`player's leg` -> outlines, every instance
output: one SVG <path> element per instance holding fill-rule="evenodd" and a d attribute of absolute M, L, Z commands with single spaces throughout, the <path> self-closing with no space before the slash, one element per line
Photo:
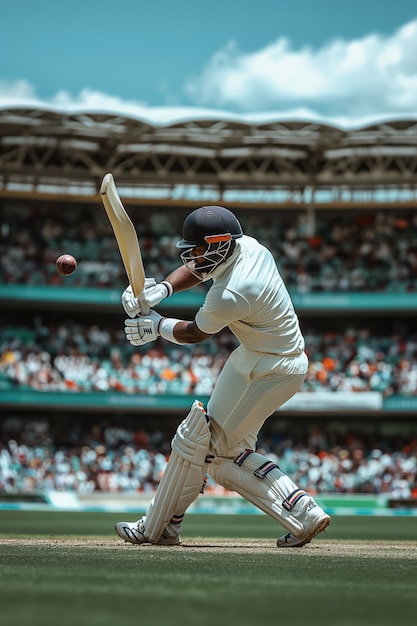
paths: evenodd
<path fill-rule="evenodd" d="M 202 427 L 200 417 L 202 409 L 200 403 L 195 402 L 189 415 L 180 426 L 173 440 L 171 456 L 155 495 L 148 508 L 146 516 L 134 523 L 120 522 L 116 524 L 115 529 L 118 535 L 127 541 L 139 544 L 147 542 L 173 544 L 178 543 L 182 525 L 182 520 L 186 509 L 197 496 L 203 484 L 206 467 L 205 462 L 192 473 L 184 485 L 186 471 L 183 467 L 181 456 L 176 449 L 175 441 L 183 441 L 182 430 L 190 432 L 190 426 L 183 427 L 190 420 L 194 421 L 197 416 L 197 428 Z M 246 396 L 248 385 L 248 375 L 259 359 L 259 355 L 255 355 L 252 360 L 236 357 L 232 360 L 245 365 L 246 369 L 239 380 L 233 375 L 230 380 L 234 387 L 229 387 L 229 376 L 224 383 L 221 382 L 226 376 L 222 371 L 215 387 L 220 386 L 220 391 L 217 395 L 222 394 L 224 388 L 225 409 L 222 409 L 221 418 L 226 417 L 231 408 L 229 398 L 241 395 Z M 205 423 L 204 433 L 207 449 L 204 457 L 207 456 L 211 433 L 211 428 Z M 188 446 L 193 448 L 195 436 L 192 432 L 188 437 Z M 235 365 L 226 365 L 224 369 L 235 371 Z M 238 452 L 242 447 L 241 441 L 235 447 Z M 221 446 L 225 447 L 227 443 L 222 436 Z M 256 441 L 256 434 L 251 440 Z M 191 481 L 191 491 L 188 482 Z M 212 399 L 217 397 L 214 393 Z"/>
<path fill-rule="evenodd" d="M 287 530 L 287 534 L 277 540 L 278 547 L 298 547 L 310 542 L 312 538 L 324 530 L 330 524 L 330 518 L 308 493 L 300 488 L 271 461 L 261 454 L 247 450 L 234 459 L 215 457 L 212 461 L 209 471 L 211 477 L 222 486 L 229 490 L 235 491 L 257 507 L 277 521 Z"/>
<path fill-rule="evenodd" d="M 226 364 L 220 376 L 208 405 L 208 412 L 211 420 L 213 459 L 209 472 L 213 479 L 225 488 L 238 492 L 249 501 L 281 523 L 289 533 L 278 540 L 278 546 L 289 546 L 304 545 L 329 524 L 330 518 L 307 493 L 302 490 L 273 463 L 263 456 L 254 452 L 258 433 L 265 420 L 297 392 L 302 385 L 307 367 L 307 360 L 305 356 L 279 358 L 269 355 L 261 356 L 238 348 Z"/>
<path fill-rule="evenodd" d="M 171 455 L 155 495 L 148 508 L 145 517 L 133 523 L 121 522 L 116 524 L 115 529 L 118 535 L 126 541 L 137 544 L 146 543 L 154 543 L 170 545 L 178 544 L 184 512 L 196 498 L 203 487 L 207 465 L 206 458 L 209 450 L 210 438 L 210 431 L 203 405 L 199 402 L 195 401 L 186 419 L 180 424 L 172 441 L 172 448 Z"/>
<path fill-rule="evenodd" d="M 280 357 L 251 352 L 240 347 L 234 351 L 225 364 L 219 376 L 207 406 L 207 410 L 210 420 L 212 454 L 223 457 L 234 458 L 244 449 L 255 449 L 259 432 L 266 419 L 270 416 L 299 390 L 305 378 L 308 365 L 304 353 L 295 357 Z"/>

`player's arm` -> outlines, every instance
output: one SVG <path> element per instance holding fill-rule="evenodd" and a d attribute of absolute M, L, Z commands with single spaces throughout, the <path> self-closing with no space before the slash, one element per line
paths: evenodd
<path fill-rule="evenodd" d="M 248 304 L 243 297 L 227 289 L 216 290 L 213 286 L 207 294 L 204 304 L 196 314 L 195 320 L 189 321 L 164 317 L 152 309 L 147 315 L 142 318 L 131 320 L 125 320 L 125 331 L 128 341 L 133 345 L 139 346 L 154 340 L 159 336 L 171 342 L 179 344 L 192 344 L 199 343 L 208 339 L 219 332 L 232 321 L 241 318 L 248 308 Z M 200 327 L 204 327 L 207 332 L 203 331 Z"/>
<path fill-rule="evenodd" d="M 191 273 L 185 265 L 181 265 L 172 272 L 166 277 L 165 281 L 171 284 L 173 288 L 173 292 L 177 292 L 185 290 L 193 287 L 201 282 L 201 281 L 196 275 Z"/>
<path fill-rule="evenodd" d="M 178 344 L 192 344 L 199 343 L 208 339 L 219 332 L 234 319 L 239 319 L 238 314 L 245 310 L 245 300 L 232 292 L 223 289 L 221 299 L 209 289 L 204 305 L 196 314 L 195 320 L 189 321 L 165 317 L 153 310 L 143 317 L 125 321 L 125 331 L 127 339 L 132 345 L 139 346 L 155 340 L 160 336 L 166 340 Z M 208 332 L 201 330 L 200 326 L 204 327 Z"/>
<path fill-rule="evenodd" d="M 160 336 L 173 343 L 180 344 L 194 344 L 204 341 L 212 336 L 200 330 L 195 321 L 187 321 L 174 318 L 166 318 L 162 316 L 154 310 L 150 310 L 148 315 L 133 319 L 126 319 L 124 328 L 127 340 L 134 346 L 140 346 L 156 340 Z"/>
<path fill-rule="evenodd" d="M 207 334 L 200 330 L 195 321 L 188 321 L 178 320 L 176 324 L 174 325 L 172 330 L 173 336 L 178 343 L 191 344 L 199 343 L 208 339 L 214 335 Z M 163 329 L 163 324 L 161 329 L 160 325 L 160 332 L 162 335 Z"/>

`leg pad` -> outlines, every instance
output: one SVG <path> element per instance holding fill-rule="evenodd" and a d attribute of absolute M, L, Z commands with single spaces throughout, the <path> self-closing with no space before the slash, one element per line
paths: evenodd
<path fill-rule="evenodd" d="M 227 489 L 235 491 L 258 508 L 276 520 L 294 537 L 302 537 L 310 523 L 308 519 L 320 511 L 323 513 L 311 496 L 297 486 L 290 477 L 283 473 L 276 464 L 260 454 L 246 449 L 235 460 L 216 456 L 212 461 L 209 472 L 213 479 Z"/>
<path fill-rule="evenodd" d="M 145 538 L 152 543 L 156 543 L 167 525 L 175 515 L 182 515 L 199 494 L 203 485 L 207 466 L 206 459 L 209 449 L 211 434 L 203 405 L 196 400 L 192 405 L 189 415 L 180 425 L 172 441 L 172 451 L 167 465 L 156 493 L 149 506 L 146 514 L 145 531 Z"/>

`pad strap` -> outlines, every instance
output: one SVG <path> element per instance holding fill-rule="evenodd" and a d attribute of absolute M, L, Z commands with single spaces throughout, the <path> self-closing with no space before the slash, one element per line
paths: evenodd
<path fill-rule="evenodd" d="M 287 511 L 291 511 L 294 506 L 298 503 L 301 498 L 305 496 L 309 497 L 307 493 L 304 490 L 298 489 L 294 491 L 287 497 L 287 498 L 283 500 L 282 505 Z"/>

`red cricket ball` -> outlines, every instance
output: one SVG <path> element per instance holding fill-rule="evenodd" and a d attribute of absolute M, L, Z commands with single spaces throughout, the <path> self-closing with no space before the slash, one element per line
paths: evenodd
<path fill-rule="evenodd" d="M 61 275 L 66 276 L 71 275 L 76 269 L 77 265 L 77 261 L 72 255 L 68 254 L 62 254 L 56 261 L 56 266 L 57 270 Z"/>

